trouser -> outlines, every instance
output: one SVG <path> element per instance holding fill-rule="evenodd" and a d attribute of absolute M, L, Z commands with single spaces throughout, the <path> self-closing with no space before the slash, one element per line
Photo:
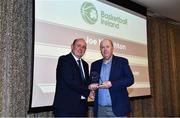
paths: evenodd
<path fill-rule="evenodd" d="M 97 116 L 100 117 L 116 117 L 112 110 L 112 107 L 110 106 L 100 106 L 99 104 L 98 109 L 98 111 Z"/>

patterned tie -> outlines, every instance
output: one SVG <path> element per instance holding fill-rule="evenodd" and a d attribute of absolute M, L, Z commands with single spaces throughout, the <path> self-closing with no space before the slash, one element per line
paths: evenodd
<path fill-rule="evenodd" d="M 77 60 L 79 65 L 81 77 L 84 83 L 86 83 L 86 82 L 83 72 L 82 66 L 80 60 Z"/>

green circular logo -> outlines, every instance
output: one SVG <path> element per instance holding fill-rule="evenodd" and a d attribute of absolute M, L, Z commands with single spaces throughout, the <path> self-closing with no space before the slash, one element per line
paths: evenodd
<path fill-rule="evenodd" d="M 81 13 L 82 17 L 86 23 L 91 24 L 91 25 L 96 23 L 98 18 L 98 13 L 95 7 L 92 3 L 86 2 L 84 2 L 81 7 Z"/>

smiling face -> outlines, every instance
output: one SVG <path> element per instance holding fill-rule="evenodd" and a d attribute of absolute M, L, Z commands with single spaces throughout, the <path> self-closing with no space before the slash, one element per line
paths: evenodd
<path fill-rule="evenodd" d="M 100 46 L 101 53 L 104 59 L 105 60 L 109 60 L 113 54 L 113 46 L 112 41 L 108 39 L 103 39 L 105 40 L 101 41 Z"/>
<path fill-rule="evenodd" d="M 84 54 L 86 50 L 86 43 L 84 39 L 76 39 L 71 46 L 71 51 L 76 57 L 80 59 Z"/>

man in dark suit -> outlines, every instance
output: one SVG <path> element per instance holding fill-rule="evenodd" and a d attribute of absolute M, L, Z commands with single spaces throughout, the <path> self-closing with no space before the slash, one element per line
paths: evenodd
<path fill-rule="evenodd" d="M 66 55 L 59 58 L 57 67 L 56 72 L 56 89 L 53 107 L 54 109 L 54 113 L 55 117 L 76 117 L 87 116 L 88 107 L 87 104 L 87 99 L 89 95 L 88 85 L 89 81 L 89 77 L 88 66 L 87 62 L 80 58 L 84 55 L 86 48 L 86 44 L 85 40 L 80 38 L 81 39 L 75 39 L 72 45 L 71 46 L 71 53 Z"/>
<path fill-rule="evenodd" d="M 120 57 L 114 56 L 113 53 L 113 45 L 112 41 L 108 39 L 104 39 L 100 44 L 100 48 L 103 59 L 93 62 L 91 66 L 91 70 L 90 74 L 95 72 L 99 74 L 100 78 L 99 82 L 102 82 L 102 84 L 94 83 L 90 84 L 88 88 L 95 92 L 94 107 L 94 116 L 103 117 L 117 117 L 128 116 L 131 111 L 129 99 L 128 94 L 127 87 L 131 86 L 134 82 L 134 78 L 127 59 Z"/>

